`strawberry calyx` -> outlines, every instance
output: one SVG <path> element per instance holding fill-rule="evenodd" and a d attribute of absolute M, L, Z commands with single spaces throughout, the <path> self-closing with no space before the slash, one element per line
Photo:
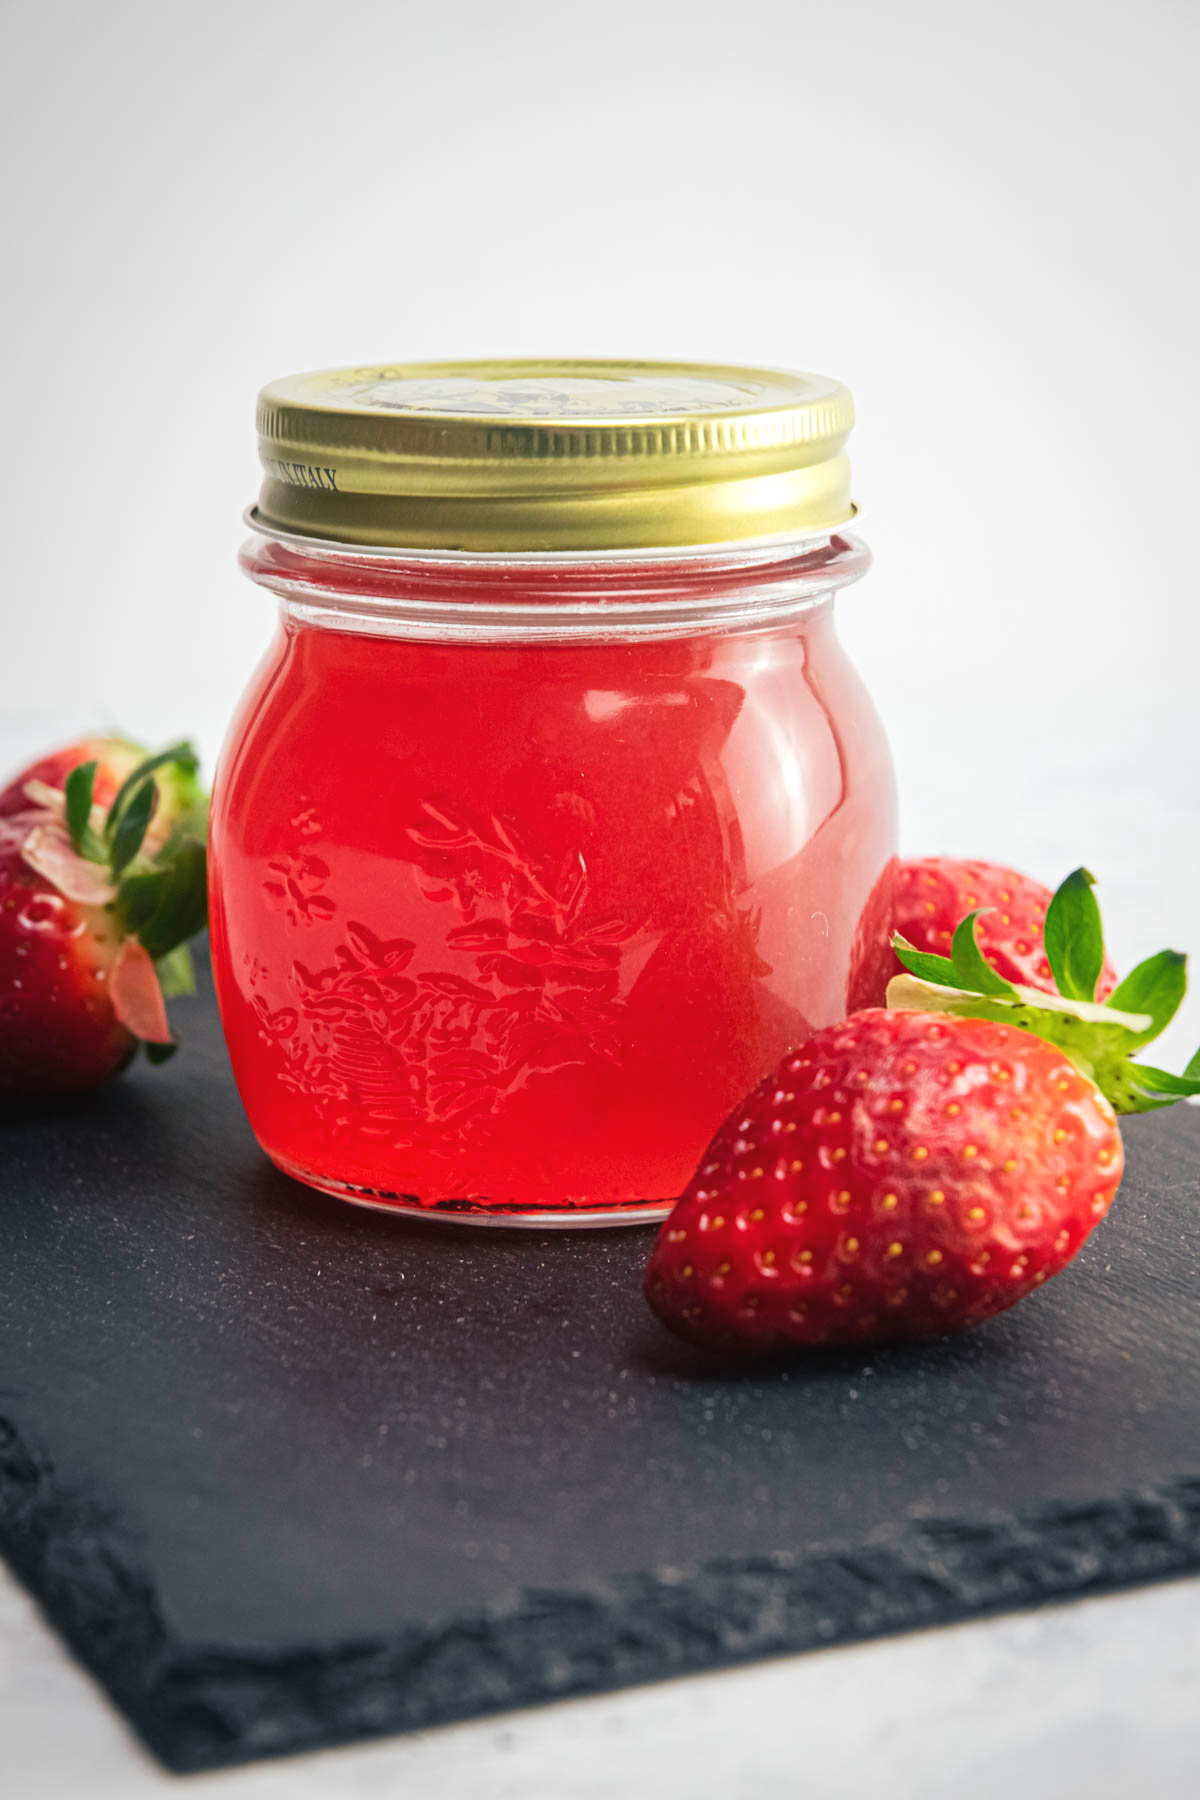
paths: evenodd
<path fill-rule="evenodd" d="M 965 916 L 956 929 L 949 958 L 918 950 L 900 934 L 893 935 L 892 944 L 906 972 L 893 978 L 886 994 L 890 1010 L 942 1012 L 999 1021 L 1028 1031 L 1059 1047 L 1095 1084 L 1120 1114 L 1155 1110 L 1200 1093 L 1200 1050 L 1180 1076 L 1134 1060 L 1134 1055 L 1161 1034 L 1177 1012 L 1187 988 L 1186 957 L 1165 949 L 1139 963 L 1102 1004 L 1094 999 L 1105 958 L 1102 923 L 1091 873 L 1082 867 L 1069 874 L 1054 895 L 1044 922 L 1045 949 L 1057 990 L 1051 993 L 1007 981 L 991 964 L 979 945 L 976 927 L 982 908 Z"/>
<path fill-rule="evenodd" d="M 115 922 L 122 941 L 109 973 L 108 991 L 116 1017 L 158 1062 L 176 1048 L 166 1016 L 165 997 L 194 992 L 194 973 L 186 942 L 206 925 L 206 796 L 200 784 L 198 758 L 190 743 L 180 742 L 142 760 L 125 779 L 107 809 L 94 803 L 97 761 L 82 762 L 68 773 L 61 791 L 37 780 L 26 783 L 26 796 L 41 815 L 21 843 L 24 862 L 59 892 L 83 907 L 107 910 Z"/>

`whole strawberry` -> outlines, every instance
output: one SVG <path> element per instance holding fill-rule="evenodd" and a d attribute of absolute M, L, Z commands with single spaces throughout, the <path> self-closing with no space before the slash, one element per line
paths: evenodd
<path fill-rule="evenodd" d="M 911 970 L 889 989 L 890 1011 L 869 1009 L 814 1035 L 781 1063 L 719 1131 L 697 1175 L 662 1228 L 647 1271 L 646 1296 L 665 1324 L 706 1346 L 752 1352 L 921 1337 L 971 1326 L 1005 1309 L 1064 1267 L 1108 1208 L 1122 1176 L 1123 1152 L 1115 1111 L 1147 1110 L 1200 1090 L 1200 1055 L 1182 1078 L 1130 1059 L 1173 1017 L 1184 990 L 1184 959 L 1167 950 L 1137 967 L 1105 1007 L 1092 1000 L 1104 950 L 1089 876 L 1079 870 L 1060 887 L 1047 914 L 1047 943 L 1059 991 L 1053 995 L 1008 983 L 980 953 L 972 914 L 953 933 L 950 959 L 897 946 Z"/>
<path fill-rule="evenodd" d="M 978 943 L 992 965 L 1006 980 L 1054 992 L 1054 981 L 1044 942 L 1044 924 L 1053 896 L 1050 888 L 1004 865 L 975 860 L 929 857 L 901 862 L 896 873 L 892 911 L 893 929 L 920 951 L 948 954 L 956 927 L 968 913 L 979 911 Z M 1105 998 L 1116 986 L 1116 972 L 1105 962 L 1099 981 L 1099 997 Z"/>
<path fill-rule="evenodd" d="M 1066 1263 L 1111 1202 L 1124 1165 L 1114 1110 L 1058 1050 L 1011 1026 L 874 1009 L 818 1033 L 778 1067 L 718 1135 L 699 1174 L 671 1215 L 649 1266 L 646 1291 L 653 1308 L 676 1330 L 707 1344 L 729 1343 L 764 1350 L 923 1336 L 974 1323 L 1009 1306 Z"/>
<path fill-rule="evenodd" d="M 67 771 L 61 789 L 26 771 L 23 807 L 0 814 L 0 1100 L 71 1093 L 94 1087 L 125 1066 L 141 1040 L 158 1061 L 173 1049 L 163 994 L 190 991 L 193 979 L 185 941 L 203 926 L 205 915 L 204 805 L 191 748 L 181 745 L 135 765 L 102 805 L 96 802 L 97 759 Z M 54 770 L 54 757 L 34 765 L 34 770 Z"/>

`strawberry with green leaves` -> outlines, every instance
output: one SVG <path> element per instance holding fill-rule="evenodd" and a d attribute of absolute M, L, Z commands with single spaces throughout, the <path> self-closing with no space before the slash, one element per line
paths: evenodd
<path fill-rule="evenodd" d="M 1185 990 L 1185 959 L 1167 950 L 1136 967 L 1102 1005 L 1095 998 L 1105 952 L 1090 876 L 1081 869 L 1063 883 L 1046 912 L 1045 946 L 1057 993 L 1008 981 L 982 954 L 972 914 L 955 929 L 948 958 L 893 940 L 905 970 L 889 987 L 888 1010 L 870 1009 L 819 1032 L 788 1056 L 724 1125 L 660 1233 L 647 1271 L 646 1296 L 665 1324 L 704 1346 L 748 1354 L 923 1337 L 971 1326 L 1009 1307 L 1064 1268 L 1108 1209 L 1121 1179 L 1124 1158 L 1116 1113 L 1145 1111 L 1200 1092 L 1200 1053 L 1181 1077 L 1141 1061 L 1141 1051 L 1172 1019 Z"/>
<path fill-rule="evenodd" d="M 83 763 L 95 763 L 94 804 L 109 807 L 123 782 L 145 760 L 147 753 L 140 745 L 122 737 L 97 734 L 83 737 L 42 756 L 26 767 L 5 786 L 0 787 L 0 818 L 28 811 L 30 803 L 26 785 L 36 781 L 46 788 L 62 790 L 71 771 Z"/>
<path fill-rule="evenodd" d="M 1110 980 L 1093 875 L 1081 867 L 1068 876 L 1051 899 L 1044 923 L 1044 948 L 1054 985 L 1051 991 L 1007 979 L 982 951 L 978 936 L 980 912 L 969 913 L 955 929 L 949 957 L 921 952 L 897 932 L 892 944 L 906 972 L 894 978 L 888 989 L 889 1008 L 983 1018 L 1025 1029 L 1060 1047 L 1121 1113 L 1150 1111 L 1200 1093 L 1200 1052 L 1182 1077 L 1136 1060 L 1142 1049 L 1161 1034 L 1177 1013 L 1187 989 L 1186 956 L 1166 949 L 1141 962 L 1120 982 Z"/>
<path fill-rule="evenodd" d="M 177 744 L 154 757 L 136 756 L 124 740 L 106 740 L 96 755 L 72 765 L 69 751 L 42 758 L 0 794 L 0 1100 L 79 1092 L 95 1086 L 124 1067 L 141 1041 L 152 1060 L 163 1060 L 174 1048 L 163 997 L 192 991 L 194 985 L 187 941 L 205 926 L 206 800 L 199 783 L 197 759 L 189 744 Z"/>
<path fill-rule="evenodd" d="M 1044 925 L 1053 895 L 1043 884 L 1007 866 L 980 860 L 938 856 L 902 861 L 896 870 L 892 903 L 892 929 L 919 951 L 948 955 L 956 927 L 968 913 L 977 912 L 979 945 L 992 966 L 1009 980 L 1053 992 L 1055 983 L 1044 941 Z M 1115 971 L 1105 962 L 1098 982 L 1098 998 L 1106 998 L 1116 984 Z"/>

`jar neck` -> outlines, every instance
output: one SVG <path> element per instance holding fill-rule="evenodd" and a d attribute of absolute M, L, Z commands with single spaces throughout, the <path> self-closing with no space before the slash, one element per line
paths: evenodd
<path fill-rule="evenodd" d="M 722 544 L 686 550 L 626 552 L 590 556 L 558 553 L 494 554 L 365 549 L 265 531 L 251 518 L 252 535 L 241 550 L 241 567 L 258 583 L 281 597 L 287 615 L 302 624 L 375 635 L 448 642 L 620 641 L 774 629 L 826 605 L 837 590 L 859 579 L 869 566 L 870 555 L 862 541 L 842 531 L 797 540 Z"/>

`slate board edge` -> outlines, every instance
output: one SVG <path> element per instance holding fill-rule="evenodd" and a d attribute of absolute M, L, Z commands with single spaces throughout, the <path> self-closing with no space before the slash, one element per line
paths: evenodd
<path fill-rule="evenodd" d="M 321 1646 L 279 1658 L 172 1644 L 153 1587 L 128 1536 L 95 1505 L 76 1498 L 9 1420 L 0 1417 L 0 1535 L 10 1566 L 165 1765 L 175 1772 L 196 1772 L 645 1682 L 1184 1574 L 1200 1569 L 1200 1475 L 1087 1503 L 1061 1503 L 973 1520 L 930 1518 L 910 1522 L 887 1537 L 797 1558 L 786 1553 L 622 1577 L 589 1591 L 526 1591 L 510 1609 L 456 1617 L 381 1640 Z"/>

